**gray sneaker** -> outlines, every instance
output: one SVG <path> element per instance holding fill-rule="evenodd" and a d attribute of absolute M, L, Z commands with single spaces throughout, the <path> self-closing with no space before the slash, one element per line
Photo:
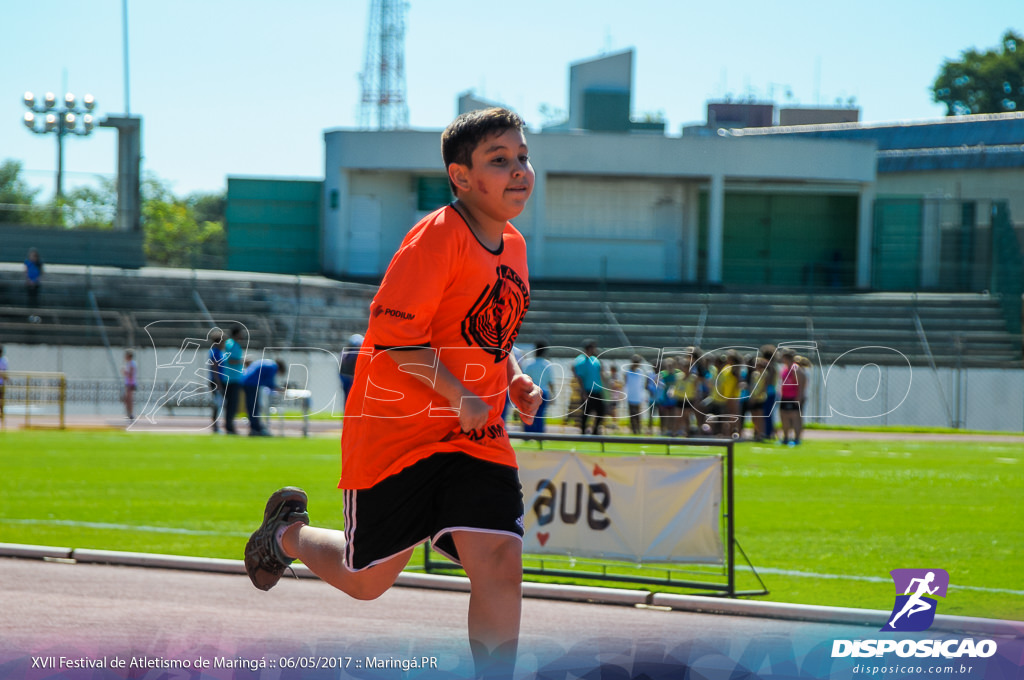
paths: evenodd
<path fill-rule="evenodd" d="M 263 522 L 251 536 L 245 548 L 245 567 L 251 581 L 258 589 L 266 591 L 276 585 L 284 572 L 294 560 L 283 553 L 276 539 L 276 534 L 280 527 L 300 522 L 308 525 L 307 496 L 302 489 L 294 487 L 285 487 L 272 494 L 266 505 Z"/>

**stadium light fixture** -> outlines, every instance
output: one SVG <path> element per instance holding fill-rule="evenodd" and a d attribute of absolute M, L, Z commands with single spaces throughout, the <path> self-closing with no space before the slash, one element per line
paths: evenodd
<path fill-rule="evenodd" d="M 40 103 L 31 91 L 25 91 L 22 101 L 29 110 L 25 114 L 23 120 L 24 125 L 35 134 L 56 133 L 58 158 L 56 182 L 56 196 L 59 200 L 63 195 L 63 140 L 66 135 L 87 136 L 93 132 L 95 124 L 92 112 L 97 104 L 92 94 L 85 94 L 79 102 L 75 94 L 69 92 L 64 95 L 63 106 L 58 107 L 56 95 L 51 92 L 47 92 Z M 39 117 L 35 114 L 46 114 Z"/>

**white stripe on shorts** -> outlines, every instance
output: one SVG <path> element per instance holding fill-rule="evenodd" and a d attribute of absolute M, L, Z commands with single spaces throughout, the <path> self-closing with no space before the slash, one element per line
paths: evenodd
<path fill-rule="evenodd" d="M 350 570 L 352 569 L 353 547 L 353 542 L 355 530 L 355 517 L 356 495 L 355 490 L 345 489 L 343 494 L 345 530 L 344 528 L 346 542 L 343 560 L 343 565 Z"/>

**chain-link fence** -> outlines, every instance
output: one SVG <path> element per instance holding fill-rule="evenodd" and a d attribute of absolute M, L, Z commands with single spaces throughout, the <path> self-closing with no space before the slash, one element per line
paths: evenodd
<path fill-rule="evenodd" d="M 1024 368 L 970 368 L 911 366 L 909 362 L 894 365 L 862 364 L 828 365 L 808 346 L 806 353 L 811 359 L 804 415 L 807 421 L 824 425 L 952 427 L 959 429 L 1016 432 L 1024 431 Z M 124 414 L 122 359 L 103 348 L 35 345 L 7 345 L 4 349 L 12 370 L 61 372 L 67 376 L 67 413 L 71 416 L 107 416 Z M 197 340 L 185 340 L 179 348 L 136 350 L 139 386 L 134 399 L 137 415 L 153 418 L 210 413 L 212 389 L 208 379 L 208 346 Z M 249 347 L 247 357 L 283 360 L 288 370 L 277 382 L 312 392 L 311 413 L 316 417 L 342 417 L 343 401 L 339 377 L 339 355 L 322 348 Z M 572 370 L 573 358 L 555 358 L 547 376 L 555 388 L 545 414 L 551 424 L 566 424 L 571 432 L 578 422 L 580 398 Z M 624 392 L 606 394 L 619 422 L 619 430 L 625 432 L 628 413 Z M 604 359 L 605 385 L 611 387 L 610 369 L 614 365 L 619 376 L 624 376 L 629 361 Z M 644 371 L 653 371 L 658 357 L 645 357 Z M 651 408 L 649 396 L 643 407 L 646 414 Z"/>

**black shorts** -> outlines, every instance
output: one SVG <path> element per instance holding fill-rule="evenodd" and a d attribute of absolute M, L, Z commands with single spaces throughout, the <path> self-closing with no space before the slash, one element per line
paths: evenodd
<path fill-rule="evenodd" d="M 800 402 L 796 401 L 779 401 L 778 404 L 781 411 L 801 411 Z"/>
<path fill-rule="evenodd" d="M 459 558 L 451 532 L 461 530 L 513 535 L 522 539 L 524 532 L 524 502 L 517 469 L 475 458 L 459 451 L 434 454 L 366 489 L 344 491 L 346 546 L 343 564 L 354 572 L 370 567 L 430 539 L 433 549 L 458 564 Z"/>

